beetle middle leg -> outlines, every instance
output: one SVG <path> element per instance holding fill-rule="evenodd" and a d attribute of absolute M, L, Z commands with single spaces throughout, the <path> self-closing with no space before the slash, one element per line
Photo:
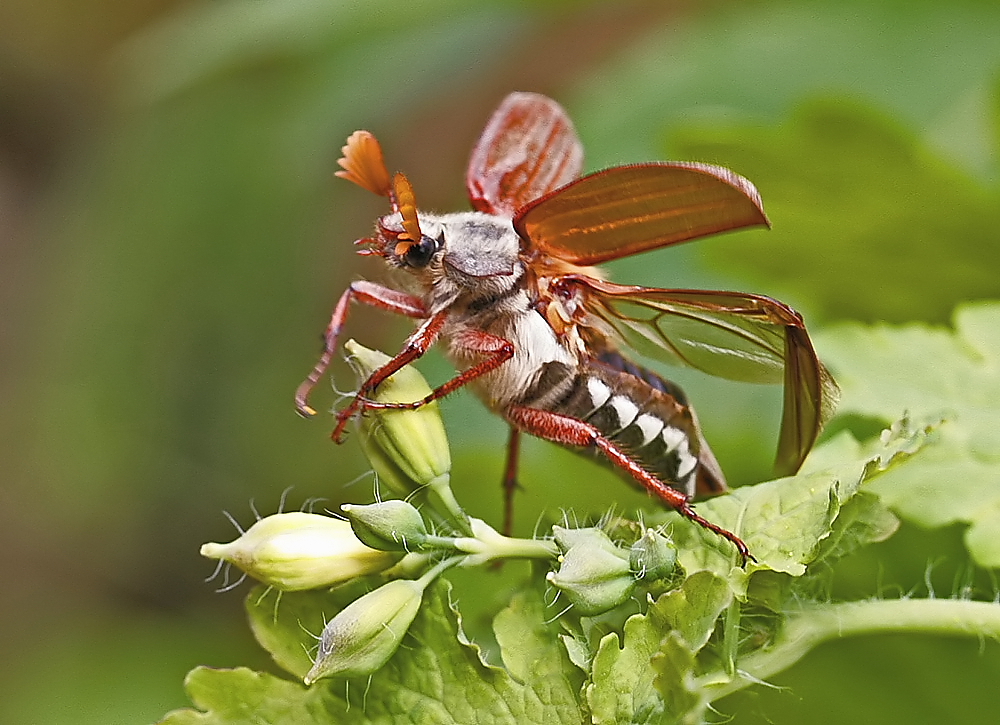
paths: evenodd
<path fill-rule="evenodd" d="M 355 281 L 342 294 L 332 314 L 324 335 L 324 347 L 320 358 L 296 391 L 295 400 L 296 410 L 305 418 L 312 417 L 317 412 L 307 403 L 309 395 L 329 366 L 336 351 L 339 335 L 347 319 L 351 302 L 356 300 L 368 305 L 413 318 L 426 318 L 428 315 L 422 300 L 417 297 L 367 281 Z"/>
<path fill-rule="evenodd" d="M 509 435 L 506 460 L 502 485 L 504 493 L 504 506 L 503 533 L 507 536 L 513 536 L 513 519 L 514 497 L 516 490 L 520 487 L 518 481 L 518 472 L 520 452 L 520 430 L 512 426 Z"/>

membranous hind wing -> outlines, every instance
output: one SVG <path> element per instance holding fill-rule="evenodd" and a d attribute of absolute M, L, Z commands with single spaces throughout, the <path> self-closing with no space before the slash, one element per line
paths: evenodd
<path fill-rule="evenodd" d="M 601 320 L 603 329 L 611 328 L 624 344 L 647 356 L 689 366 L 717 377 L 755 383 L 780 383 L 784 385 L 784 403 L 776 466 L 780 474 L 791 474 L 799 468 L 836 403 L 839 389 L 818 359 L 800 315 L 791 308 L 768 297 L 735 292 L 658 289 L 614 284 L 578 274 L 559 278 L 557 284 L 566 294 L 583 297 L 588 312 Z"/>
<path fill-rule="evenodd" d="M 571 121 L 561 106 L 545 96 L 533 93 L 516 92 L 508 95 L 491 117 L 471 156 L 466 176 L 467 189 L 473 206 L 477 211 L 511 217 L 518 209 L 577 178 L 582 170 L 583 150 Z"/>

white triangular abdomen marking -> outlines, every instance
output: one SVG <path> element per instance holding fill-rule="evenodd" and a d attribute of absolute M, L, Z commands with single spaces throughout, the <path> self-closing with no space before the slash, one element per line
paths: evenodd
<path fill-rule="evenodd" d="M 640 447 L 648 444 L 658 435 L 664 427 L 664 422 L 655 416 L 647 413 L 645 413 L 636 417 L 635 424 L 642 430 L 643 438 Z"/>
<path fill-rule="evenodd" d="M 639 413 L 639 409 L 637 405 L 626 397 L 621 395 L 613 397 L 610 402 L 610 406 L 614 410 L 618 420 L 620 430 L 630 425 L 635 420 Z"/>
<path fill-rule="evenodd" d="M 588 393 L 590 394 L 592 407 L 591 412 L 601 407 L 610 399 L 612 392 L 609 386 L 598 378 L 590 377 L 586 382 Z"/>
<path fill-rule="evenodd" d="M 665 426 L 663 430 L 662 435 L 668 451 L 672 451 L 677 448 L 683 443 L 686 443 L 687 437 L 680 429 L 670 426 Z"/>
<path fill-rule="evenodd" d="M 667 446 L 667 451 L 676 451 L 678 458 L 678 464 L 677 475 L 678 479 L 682 479 L 692 472 L 696 467 L 698 460 L 690 451 L 689 440 L 687 435 L 679 429 L 671 426 L 665 426 L 662 433 L 662 436 Z"/>

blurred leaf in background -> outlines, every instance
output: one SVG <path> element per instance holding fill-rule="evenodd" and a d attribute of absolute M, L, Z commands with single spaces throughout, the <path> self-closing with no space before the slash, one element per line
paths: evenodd
<path fill-rule="evenodd" d="M 994 266 L 984 262 L 997 257 L 997 231 L 1000 227 L 1000 186 L 986 183 L 931 152 L 916 133 L 867 105 L 844 98 L 827 97 L 804 102 L 784 125 L 764 129 L 744 126 L 712 131 L 702 127 L 679 132 L 677 143 L 685 156 L 715 160 L 738 167 L 755 180 L 764 197 L 775 201 L 767 206 L 776 232 L 745 244 L 728 240 L 712 248 L 711 260 L 728 269 L 744 269 L 780 290 L 808 299 L 817 313 L 830 317 L 893 321 L 917 319 L 945 321 L 958 302 L 1000 296 L 1000 282 Z M 984 158 L 1000 156 L 1000 145 L 984 148 Z M 1000 85 L 993 92 L 1000 108 Z M 754 264 L 763 257 L 771 261 L 766 265 Z M 989 120 L 1000 123 L 1000 114 Z"/>
<path fill-rule="evenodd" d="M 824 318 L 945 320 L 956 299 L 993 293 L 997 265 L 995 80 L 1000 69 L 1000 10 L 994 2 L 719 2 L 691 7 L 659 2 L 518 2 L 277 0 L 171 3 L 161 0 L 132 6 L 12 3 L 0 9 L 0 132 L 0 203 L 4 259 L 3 380 L 3 547 L 11 561 L 1 646 L 15 650 L 0 681 L 0 721 L 43 723 L 145 722 L 184 702 L 182 674 L 194 664 L 265 666 L 242 630 L 238 598 L 210 596 L 197 544 L 227 537 L 224 507 L 248 524 L 250 498 L 265 512 L 275 511 L 282 490 L 293 484 L 292 505 L 312 496 L 336 497 L 350 480 L 370 492 L 371 480 L 356 445 L 332 446 L 324 422 L 302 423 L 292 413 L 291 393 L 312 362 L 332 303 L 352 276 L 380 274 L 373 265 L 357 266 L 350 245 L 382 210 L 378 200 L 330 179 L 339 147 L 355 127 L 377 131 L 392 167 L 406 169 L 425 208 L 463 208 L 464 161 L 493 105 L 511 89 L 544 91 L 566 104 L 584 140 L 589 168 L 662 157 L 681 156 L 729 164 L 759 185 L 776 230 L 709 240 L 614 264 L 615 279 L 660 287 L 719 286 L 768 293 Z M 767 390 L 682 378 L 731 477 L 740 482 L 767 476 L 778 402 Z M 921 642 L 886 651 L 859 641 L 807 669 L 794 694 L 767 694 L 771 722 L 838 722 L 827 698 L 875 676 L 854 661 L 892 663 L 907 648 L 954 663 L 971 654 Z M 644 501 L 591 465 L 543 443 L 526 445 L 521 524 L 529 530 L 539 511 L 567 500 L 561 480 L 572 479 L 574 506 L 584 512 Z M 484 518 L 498 512 L 501 426 L 463 393 L 443 407 L 456 451 L 455 484 L 480 491 Z M 365 344 L 393 350 L 407 324 L 359 310 L 353 321 Z M 936 668 L 941 687 L 973 687 L 957 666 Z M 435 356 L 423 368 L 441 381 L 449 369 Z M 739 723 L 758 696 L 741 696 Z M 351 375 L 341 366 L 334 376 L 345 387 Z M 901 702 L 913 693 L 894 682 Z"/>

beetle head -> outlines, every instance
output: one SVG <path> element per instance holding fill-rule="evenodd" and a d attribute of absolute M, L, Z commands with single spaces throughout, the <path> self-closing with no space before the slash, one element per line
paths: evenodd
<path fill-rule="evenodd" d="M 489 288 L 512 285 L 519 256 L 518 238 L 508 219 L 478 212 L 443 215 L 418 214 L 413 189 L 405 175 L 400 173 L 390 176 L 377 140 L 368 131 L 358 131 L 351 135 L 342 150 L 343 156 L 338 162 L 342 168 L 336 174 L 376 194 L 389 198 L 393 212 L 378 219 L 375 236 L 358 241 L 366 246 L 358 253 L 383 257 L 392 266 L 407 269 L 431 287 L 445 281 L 447 286 L 468 291 L 480 287 Z"/>

